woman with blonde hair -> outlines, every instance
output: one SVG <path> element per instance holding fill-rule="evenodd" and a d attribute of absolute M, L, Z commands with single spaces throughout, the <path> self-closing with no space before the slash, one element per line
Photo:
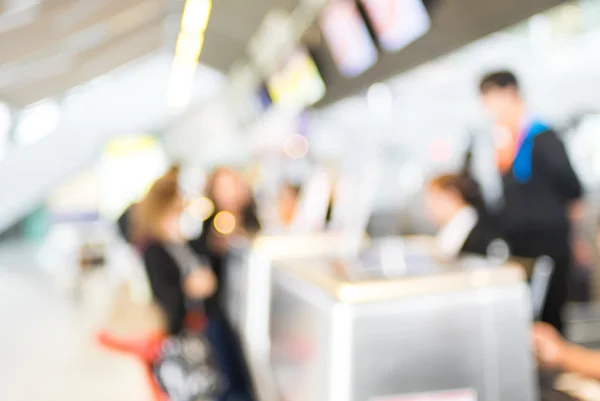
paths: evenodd
<path fill-rule="evenodd" d="M 135 232 L 138 227 L 138 220 L 137 215 L 138 207 L 148 195 L 148 194 L 139 202 L 129 205 L 118 219 L 117 223 L 120 234 L 126 242 L 133 245 L 137 245 L 136 243 L 141 240 L 138 233 Z M 178 182 L 178 176 L 181 168 L 177 165 L 172 165 L 163 175 L 156 180 L 153 186 L 160 182 L 165 183 L 171 181 Z"/>
<path fill-rule="evenodd" d="M 130 210 L 127 217 L 127 240 L 134 245 L 142 255 L 153 298 L 162 311 L 166 324 L 164 329 L 169 337 L 166 344 L 185 344 L 204 347 L 204 337 L 208 340 L 212 349 L 216 339 L 211 334 L 214 330 L 205 315 L 205 300 L 214 294 L 217 285 L 215 276 L 210 267 L 202 262 L 191 249 L 180 233 L 180 218 L 184 205 L 178 183 L 178 168 L 172 168 L 152 185 L 145 197 Z M 154 370 L 154 377 L 161 383 L 162 391 L 194 394 L 197 390 L 216 395 L 228 389 L 222 388 L 220 367 L 212 365 L 210 361 L 195 354 L 191 356 L 184 354 L 171 355 L 163 351 L 174 347 L 163 346 L 164 337 L 163 333 L 157 333 L 137 341 L 132 341 L 117 339 L 109 335 L 101 334 L 100 342 L 114 349 L 128 351 L 140 356 L 150 364 Z M 204 382 L 200 383 L 193 383 L 194 387 L 184 386 L 165 373 L 163 366 L 177 367 L 181 373 L 189 375 L 202 374 Z M 186 371 L 187 366 L 204 371 Z"/>
<path fill-rule="evenodd" d="M 211 269 L 200 261 L 190 249 L 180 233 L 180 217 L 183 210 L 183 200 L 180 194 L 177 180 L 169 177 L 155 181 L 147 195 L 138 205 L 135 215 L 134 237 L 143 253 L 143 258 L 154 298 L 164 311 L 170 334 L 177 334 L 184 328 L 184 321 L 190 304 L 188 300 L 202 300 L 212 295 L 216 287 L 216 279 Z"/>

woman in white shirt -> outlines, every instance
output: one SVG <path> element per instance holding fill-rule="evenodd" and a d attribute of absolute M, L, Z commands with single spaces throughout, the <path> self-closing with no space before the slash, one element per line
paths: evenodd
<path fill-rule="evenodd" d="M 479 186 L 476 181 L 464 174 L 457 175 L 447 174 L 438 177 L 430 182 L 426 192 L 426 206 L 430 219 L 439 229 L 436 239 L 436 248 L 442 258 L 447 259 L 454 259 L 463 254 L 478 255 L 486 255 L 490 244 L 498 237 L 491 221 L 487 214 Z"/>

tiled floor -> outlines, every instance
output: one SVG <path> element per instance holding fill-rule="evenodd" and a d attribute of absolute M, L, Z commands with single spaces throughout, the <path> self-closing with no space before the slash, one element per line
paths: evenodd
<path fill-rule="evenodd" d="M 31 253 L 25 249 L 2 253 L 0 248 L 0 343 L 0 400 L 23 401 L 140 401 L 151 400 L 141 367 L 138 362 L 125 356 L 112 353 L 98 347 L 93 340 L 92 333 L 104 315 L 110 296 L 100 280 L 92 280 L 79 303 L 53 286 L 52 281 L 32 265 Z"/>

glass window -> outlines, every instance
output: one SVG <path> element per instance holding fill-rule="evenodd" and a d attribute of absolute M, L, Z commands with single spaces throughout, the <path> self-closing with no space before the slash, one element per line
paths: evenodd
<path fill-rule="evenodd" d="M 15 143 L 18 145 L 29 145 L 38 141 L 50 134 L 57 128 L 60 120 L 60 109 L 57 103 L 52 100 L 48 99 L 39 102 L 29 106 L 24 109 L 20 117 L 15 133 Z"/>
<path fill-rule="evenodd" d="M 11 115 L 10 108 L 5 103 L 0 103 L 0 160 L 4 158 L 8 149 L 9 143 L 9 138 L 11 123 Z"/>

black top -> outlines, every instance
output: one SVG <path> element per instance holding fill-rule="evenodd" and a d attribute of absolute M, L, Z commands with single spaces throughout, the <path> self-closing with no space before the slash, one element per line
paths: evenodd
<path fill-rule="evenodd" d="M 133 205 L 129 205 L 124 211 L 117 221 L 118 228 L 121 235 L 128 243 L 131 242 L 130 216 Z"/>
<path fill-rule="evenodd" d="M 541 232 L 568 233 L 568 209 L 569 202 L 582 196 L 582 187 L 572 167 L 566 152 L 564 145 L 555 132 L 548 130 L 534 137 L 531 158 L 531 174 L 528 180 L 521 182 L 517 180 L 511 169 L 502 176 L 504 199 L 504 206 L 500 216 L 502 228 L 508 236 L 518 233 Z"/>
<path fill-rule="evenodd" d="M 192 249 L 198 254 L 206 258 L 209 262 L 217 280 L 217 289 L 214 295 L 206 300 L 206 310 L 208 314 L 214 316 L 220 313 L 221 309 L 220 300 L 224 298 L 222 281 L 225 276 L 226 255 L 213 250 L 209 244 L 209 235 L 211 235 L 215 217 L 218 212 L 216 210 L 210 217 L 203 222 L 203 228 L 200 236 L 189 243 Z M 258 232 L 261 227 L 257 216 L 255 203 L 251 202 L 244 210 L 242 215 L 243 219 L 242 225 L 248 232 L 253 233 Z"/>
<path fill-rule="evenodd" d="M 493 224 L 491 224 L 490 220 L 482 216 L 479 216 L 478 221 L 467 237 L 460 251 L 461 254 L 482 255 L 486 257 L 489 246 L 492 242 L 500 237 Z"/>
<path fill-rule="evenodd" d="M 183 329 L 186 312 L 185 296 L 183 290 L 181 282 L 181 272 L 176 262 L 163 245 L 157 242 L 152 242 L 147 245 L 143 253 L 143 259 L 154 298 L 162 309 L 167 320 L 168 328 L 170 334 L 177 334 Z"/>

